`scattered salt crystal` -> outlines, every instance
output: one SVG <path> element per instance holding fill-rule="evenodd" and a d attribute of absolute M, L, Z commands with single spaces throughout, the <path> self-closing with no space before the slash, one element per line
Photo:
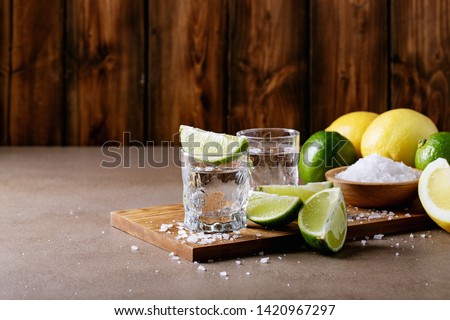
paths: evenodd
<path fill-rule="evenodd" d="M 361 245 L 365 246 L 366 244 L 366 240 L 361 240 Z"/>
<path fill-rule="evenodd" d="M 420 174 L 411 168 L 400 162 L 396 162 L 391 159 L 375 154 L 373 154 L 359 159 L 357 162 L 350 166 L 345 170 L 336 175 L 336 177 L 342 179 L 350 181 L 369 182 L 399 182 L 416 180 Z"/>
<path fill-rule="evenodd" d="M 225 277 L 228 275 L 226 271 L 222 271 L 221 273 L 220 271 L 220 276 Z"/>
<path fill-rule="evenodd" d="M 137 251 L 138 249 L 139 248 L 135 245 L 132 245 L 131 248 L 132 251 Z"/>
<path fill-rule="evenodd" d="M 259 238 L 259 237 L 263 236 L 259 233 L 256 233 L 255 236 Z"/>
<path fill-rule="evenodd" d="M 410 235 L 410 238 L 414 238 L 414 234 L 412 232 Z"/>
<path fill-rule="evenodd" d="M 178 260 L 181 258 L 178 256 L 174 255 L 172 258 L 172 260 Z"/>
<path fill-rule="evenodd" d="M 198 242 L 199 238 L 194 234 L 192 234 L 188 237 L 187 237 L 186 241 L 190 243 L 194 243 Z"/>
<path fill-rule="evenodd" d="M 398 243 L 396 243 L 395 246 L 398 247 L 401 245 Z"/>
<path fill-rule="evenodd" d="M 425 238 L 427 236 L 425 234 L 421 234 L 420 237 Z"/>
<path fill-rule="evenodd" d="M 290 285 L 288 282 L 287 286 L 289 287 Z"/>
<path fill-rule="evenodd" d="M 278 256 L 278 259 L 280 260 L 284 259 L 280 256 Z"/>
<path fill-rule="evenodd" d="M 411 247 L 413 250 L 415 248 L 413 244 Z"/>
<path fill-rule="evenodd" d="M 395 255 L 398 256 L 401 254 L 398 252 L 397 251 Z"/>
<path fill-rule="evenodd" d="M 230 235 L 228 234 L 224 234 L 222 235 L 223 239 L 228 240 L 230 237 Z"/>
<path fill-rule="evenodd" d="M 206 271 L 206 268 L 202 265 L 200 265 L 200 267 L 199 265 L 197 269 L 201 271 Z"/>
<path fill-rule="evenodd" d="M 170 224 L 161 224 L 159 231 L 161 232 L 165 232 L 169 230 L 168 229 L 172 227 L 174 225 Z"/>
<path fill-rule="evenodd" d="M 169 255 L 170 256 L 174 256 L 176 254 L 174 252 L 170 252 Z"/>
<path fill-rule="evenodd" d="M 260 263 L 265 264 L 269 263 L 269 259 L 271 258 L 267 257 L 265 258 L 261 258 Z"/>
<path fill-rule="evenodd" d="M 155 270 L 155 273 L 159 273 L 159 270 Z"/>
<path fill-rule="evenodd" d="M 410 213 L 406 213 L 405 216 L 406 217 L 411 217 L 411 214 Z"/>
<path fill-rule="evenodd" d="M 373 236 L 373 239 L 377 240 L 381 240 L 384 236 L 384 234 L 377 234 Z"/>
<path fill-rule="evenodd" d="M 234 262 L 238 265 L 241 265 L 243 263 L 239 260 L 238 260 Z"/>

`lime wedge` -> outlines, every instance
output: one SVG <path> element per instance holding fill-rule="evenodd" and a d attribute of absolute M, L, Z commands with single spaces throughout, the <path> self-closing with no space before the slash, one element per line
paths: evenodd
<path fill-rule="evenodd" d="M 208 131 L 184 125 L 181 125 L 179 129 L 180 137 L 180 142 L 184 152 L 195 155 L 197 159 L 207 162 L 216 163 L 216 164 L 229 162 L 233 159 L 233 155 L 246 151 L 248 147 L 248 143 L 246 137 L 241 137 Z"/>
<path fill-rule="evenodd" d="M 258 190 L 261 191 L 272 194 L 282 195 L 286 195 L 299 197 L 302 201 L 304 203 L 313 195 L 318 192 L 325 189 L 333 187 L 333 183 L 329 181 L 323 182 L 314 182 L 303 185 L 293 186 L 295 185 L 263 185 L 258 187 Z"/>
<path fill-rule="evenodd" d="M 299 211 L 303 204 L 300 198 L 291 196 L 282 196 L 256 191 L 252 191 L 249 197 L 248 204 L 246 210 L 247 218 L 252 221 L 267 228 L 276 228 L 287 224 L 297 219 Z"/>
<path fill-rule="evenodd" d="M 340 188 L 335 187 L 320 191 L 311 197 L 300 211 L 298 221 L 300 230 L 303 237 L 308 244 L 314 248 L 326 252 L 338 252 L 343 246 L 346 238 L 347 230 L 347 211 L 343 195 Z"/>

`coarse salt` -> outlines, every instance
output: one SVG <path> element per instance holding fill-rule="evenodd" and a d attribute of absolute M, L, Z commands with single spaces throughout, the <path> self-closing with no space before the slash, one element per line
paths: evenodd
<path fill-rule="evenodd" d="M 381 240 L 384 236 L 384 234 L 377 234 L 373 236 L 373 239 L 377 240 Z"/>
<path fill-rule="evenodd" d="M 267 257 L 266 258 L 262 258 L 260 259 L 260 263 L 265 264 L 269 263 L 269 259 L 271 258 Z"/>
<path fill-rule="evenodd" d="M 336 177 L 347 181 L 368 182 L 379 182 L 383 183 L 388 182 L 395 182 L 412 181 L 418 179 L 420 175 L 420 173 L 401 162 L 397 162 L 377 154 L 373 154 L 362 158 L 345 170 L 337 174 Z"/>
<path fill-rule="evenodd" d="M 201 266 L 198 266 L 198 270 L 202 271 L 206 271 L 206 269 L 203 265 L 199 265 Z"/>

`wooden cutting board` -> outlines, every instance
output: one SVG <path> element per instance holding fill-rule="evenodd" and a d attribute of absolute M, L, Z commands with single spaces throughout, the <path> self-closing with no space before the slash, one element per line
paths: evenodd
<path fill-rule="evenodd" d="M 264 229 L 249 221 L 248 226 L 237 234 L 230 234 L 230 239 L 219 239 L 209 244 L 190 243 L 186 238 L 181 237 L 180 231 L 184 216 L 184 209 L 182 204 L 174 204 L 135 209 L 112 211 L 110 217 L 112 226 L 185 259 L 191 261 L 200 261 L 235 258 L 258 253 L 274 251 L 282 252 L 297 250 L 302 247 L 303 241 L 296 222 L 292 223 L 281 230 L 272 230 Z M 377 234 L 384 234 L 422 230 L 435 227 L 417 200 L 409 209 L 376 211 L 348 206 L 349 217 L 347 239 L 354 239 Z M 167 226 L 168 230 L 161 229 L 162 224 Z"/>

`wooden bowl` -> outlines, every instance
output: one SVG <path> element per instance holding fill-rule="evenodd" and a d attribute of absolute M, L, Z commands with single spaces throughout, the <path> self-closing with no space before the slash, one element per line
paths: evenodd
<path fill-rule="evenodd" d="M 418 179 L 416 180 L 404 182 L 382 183 L 366 182 L 357 182 L 340 179 L 335 177 L 338 173 L 347 169 L 347 167 L 337 167 L 326 172 L 325 176 L 327 180 L 333 182 L 334 186 L 340 187 L 343 193 L 346 203 L 347 204 L 360 207 L 371 208 L 384 208 L 395 207 L 407 204 L 418 197 Z"/>

